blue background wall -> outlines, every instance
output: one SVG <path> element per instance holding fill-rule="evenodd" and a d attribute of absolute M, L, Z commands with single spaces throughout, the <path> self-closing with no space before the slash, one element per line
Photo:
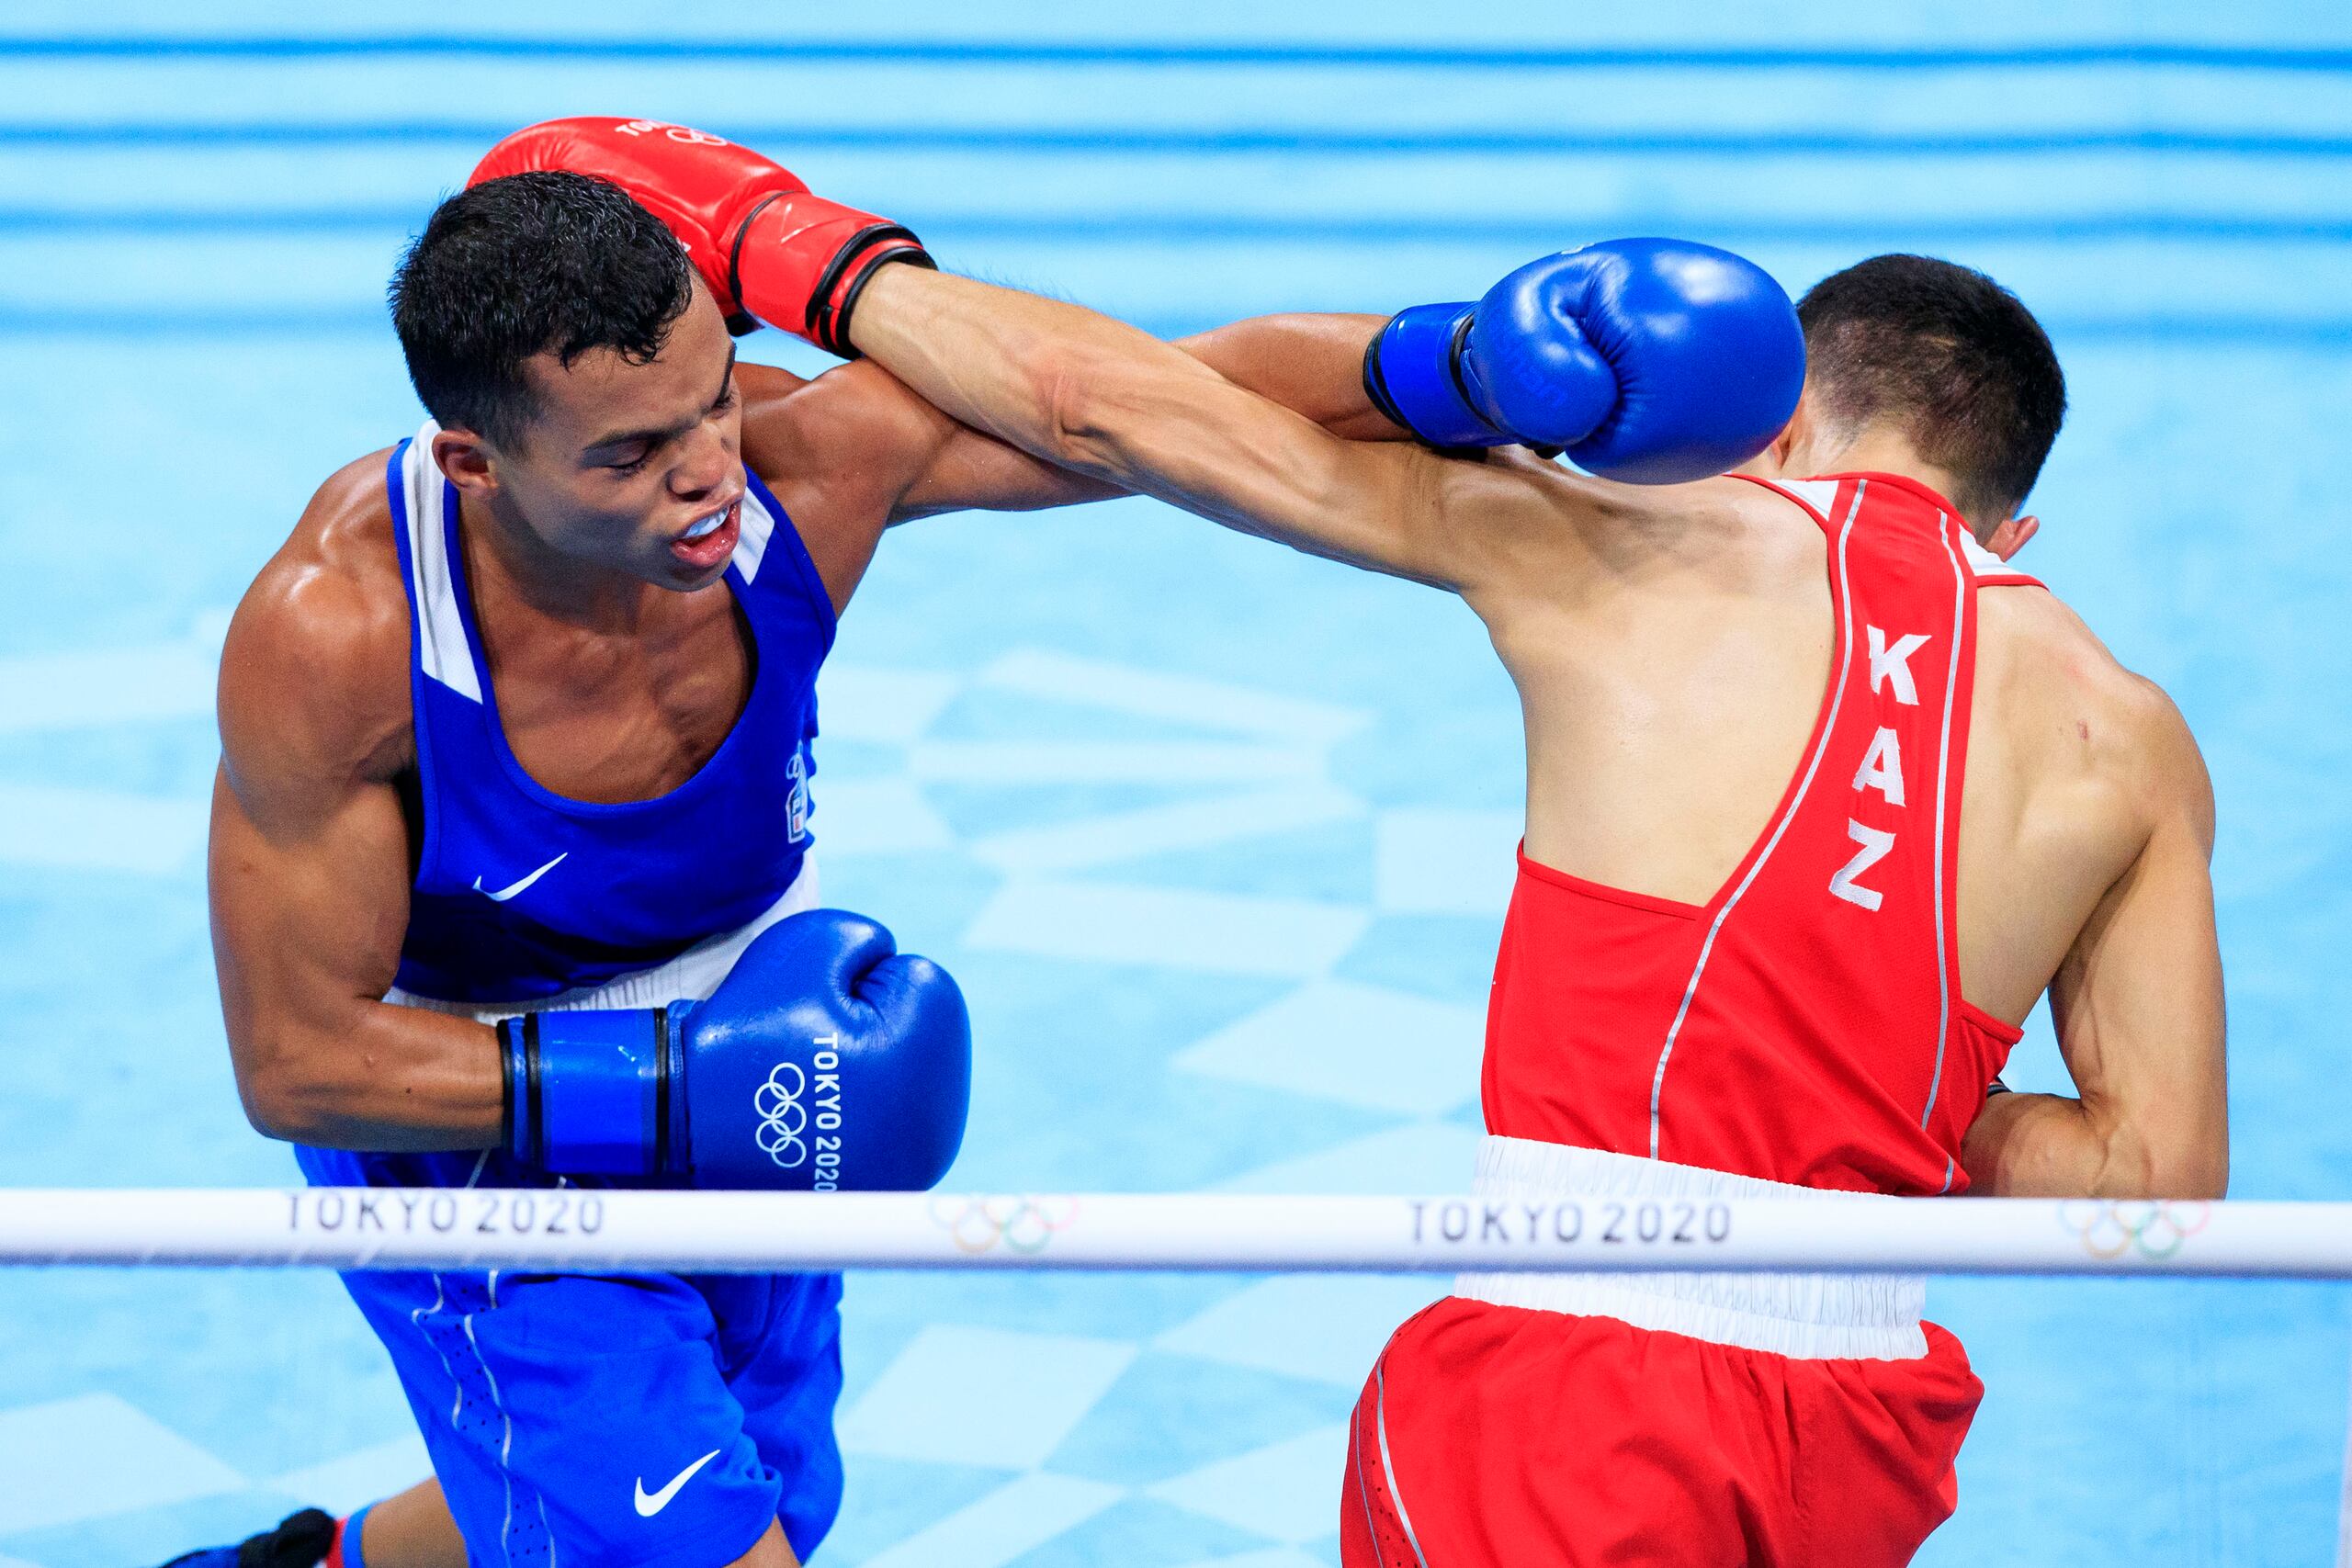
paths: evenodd
<path fill-rule="evenodd" d="M 379 299 L 401 241 L 497 133 L 545 114 L 615 110 L 703 123 L 784 155 L 820 187 L 914 223 L 949 265 L 1071 296 L 1170 333 L 1274 308 L 1379 309 L 1470 293 L 1528 255 L 1612 233 L 1669 231 L 1745 249 L 1794 289 L 1867 253 L 1907 247 L 1979 265 L 2019 290 L 2057 338 L 2075 406 L 2034 503 L 2047 525 L 2028 557 L 2125 659 L 2174 691 L 2208 749 L 2222 804 L 2217 875 L 2231 985 L 2238 1194 L 2340 1199 L 2352 1186 L 2335 983 L 2352 876 L 2344 411 L 2352 404 L 2352 18 L 2337 7 L 2015 4 L 1545 8 L 1488 5 L 898 6 L 688 17 L 651 46 L 641 6 L 112 6 L 32 2 L 0 17 L 0 1183 L 278 1184 L 292 1166 L 241 1122 L 220 1036 L 201 895 L 211 664 L 226 612 L 325 472 L 417 423 Z M 1521 784 L 1513 695 L 1468 614 L 1442 596 L 1312 562 L 1132 501 L 1043 518 L 941 518 L 894 535 L 847 622 L 829 683 L 817 822 L 831 898 L 876 911 L 964 976 L 983 1029 L 964 1187 L 1405 1190 L 1460 1186 L 1474 1137 L 1476 1032 Z M 1334 1561 L 1340 1420 L 1385 1331 L 1430 1292 L 1416 1280 L 857 1277 L 848 1293 L 850 1504 L 820 1563 L 1290 1567 Z M 2352 1325 L 2334 1288 L 1947 1281 L 1932 1294 L 1991 1388 L 1933 1563 L 2278 1563 L 2323 1561 L 2333 1535 Z M 0 1276 L 0 1561 L 66 1568 L 149 1562 L 314 1500 L 345 1508 L 423 1473 L 406 1414 L 380 1355 L 331 1279 L 89 1271 Z M 2015 1074 L 2034 1088 L 2062 1081 L 2040 1026 Z M 808 353 L 763 336 L 752 350 L 807 369 Z"/>

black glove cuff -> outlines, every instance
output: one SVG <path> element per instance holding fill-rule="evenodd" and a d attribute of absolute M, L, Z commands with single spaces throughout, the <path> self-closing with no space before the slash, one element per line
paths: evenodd
<path fill-rule="evenodd" d="M 1393 316 L 1369 340 L 1363 355 L 1362 375 L 1363 388 L 1375 411 L 1391 423 L 1410 433 L 1411 426 L 1397 407 L 1388 388 L 1381 361 L 1381 350 L 1396 318 Z"/>
<path fill-rule="evenodd" d="M 936 264 L 910 230 L 894 223 L 880 223 L 862 231 L 838 252 L 818 280 L 808 300 L 808 336 L 820 346 L 847 360 L 861 357 L 850 339 L 850 321 L 856 302 L 875 275 L 886 265 L 901 261 L 936 271 Z M 841 297 L 837 305 L 830 302 L 837 290 Z"/>
<path fill-rule="evenodd" d="M 535 1167 L 544 1162 L 544 1119 L 542 1113 L 537 1016 L 537 1012 L 502 1020 L 496 1027 L 500 1051 L 503 1100 L 500 1142 L 504 1152 L 516 1160 Z"/>

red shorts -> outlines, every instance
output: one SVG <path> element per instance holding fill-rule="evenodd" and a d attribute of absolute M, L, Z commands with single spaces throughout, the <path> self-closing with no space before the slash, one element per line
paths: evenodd
<path fill-rule="evenodd" d="M 1905 1563 L 1957 1504 L 1954 1460 L 1983 1392 L 1957 1339 L 1926 1324 L 1927 1355 L 1908 1359 L 1799 1359 L 1634 1326 L 1617 1320 L 1446 1298 L 1408 1321 L 1393 1337 L 1355 1406 L 1342 1510 L 1341 1548 L 1345 1568 L 1464 1568 L 1490 1564 L 1580 1568 L 1873 1568 Z"/>

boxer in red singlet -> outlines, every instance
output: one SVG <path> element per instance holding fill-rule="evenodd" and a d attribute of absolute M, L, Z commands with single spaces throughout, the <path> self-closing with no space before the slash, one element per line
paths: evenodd
<path fill-rule="evenodd" d="M 946 412 L 1051 461 L 1316 553 L 1453 590 L 1480 615 L 1521 694 L 1529 751 L 1526 838 L 1490 1009 L 1479 1186 L 1487 1194 L 1788 1195 L 1852 1202 L 1954 1193 L 2218 1196 L 2227 1175 L 2221 980 L 2209 869 L 2213 804 L 2195 743 L 2162 693 L 2122 669 L 2067 608 L 2005 562 L 2036 528 L 2018 514 L 2064 415 L 2064 381 L 2047 339 L 2018 300 L 1976 272 L 1920 257 L 1879 257 L 1825 281 L 1802 304 L 1803 397 L 1749 440 L 1723 411 L 1753 407 L 1781 344 L 1747 263 L 1670 242 L 1628 241 L 1530 264 L 1476 304 L 1408 310 L 1371 341 L 1365 394 L 1441 450 L 1349 442 L 1221 378 L 1179 351 L 1084 310 L 901 264 L 872 268 L 854 299 L 831 295 L 794 221 L 762 220 L 761 192 L 797 181 L 716 137 L 646 153 L 566 136 L 565 153 L 630 185 L 762 320 L 842 339 Z M 1919 1281 L 1826 1276 L 1476 1277 L 1397 1331 L 1359 1401 L 1342 1509 L 1342 1557 L 1353 1568 L 1557 1563 L 1871 1568 L 1905 1562 L 1955 1504 L 1952 1461 L 1982 1390 L 1953 1337 L 1919 1318 Z M 1987 1094 L 2029 1010 L 2047 991 L 2076 1095 Z M 1517 443 L 1566 444 L 1579 463 L 1645 481 L 1616 484 L 1561 468 Z M 1742 477 L 1657 483 L 1747 461 Z"/>
<path fill-rule="evenodd" d="M 1489 1010 L 1479 1189 L 1489 1195 L 1990 1194 L 2215 1197 L 2227 1180 L 2222 990 L 2210 877 L 2212 798 L 2197 747 L 2164 694 L 2121 668 L 2064 604 L 2005 562 L 2038 526 L 2017 513 L 2055 435 L 2064 400 L 2056 357 L 2024 306 L 1979 273 L 1918 257 L 1880 257 L 1825 281 L 1800 306 L 1809 364 L 1795 416 L 1742 477 L 1657 487 L 1602 483 L 1509 447 L 1476 459 L 1344 444 L 1098 317 L 904 267 L 877 276 L 855 328 L 858 345 L 944 408 L 1044 456 L 1301 547 L 1453 590 L 1481 616 L 1522 695 L 1529 750 L 1527 829 Z M 1921 1318 L 1922 1282 L 1879 1276 L 1471 1277 L 1394 1337 L 1358 1403 L 1343 1498 L 1342 1558 L 1352 1568 L 1551 1563 L 1869 1568 L 1904 1562 L 1956 1504 L 1953 1461 L 1982 1392 L 1956 1339 Z M 2076 1095 L 1988 1093 L 2029 1010 L 2046 990 Z"/>

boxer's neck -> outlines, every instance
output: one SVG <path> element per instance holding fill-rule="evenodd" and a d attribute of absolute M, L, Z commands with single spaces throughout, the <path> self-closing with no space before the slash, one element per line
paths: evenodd
<path fill-rule="evenodd" d="M 466 495 L 460 502 L 460 541 L 478 617 L 489 604 L 518 604 L 532 614 L 595 633 L 627 635 L 639 631 L 652 597 L 662 591 L 632 575 L 554 551 L 512 511 L 511 503 L 502 497 L 482 499 Z"/>
<path fill-rule="evenodd" d="M 1780 439 L 1738 471 L 1770 478 L 1800 479 L 1838 473 L 1873 472 L 1896 475 L 1915 481 L 1949 499 L 1961 488 L 1954 472 L 1923 457 L 1906 434 L 1883 425 L 1871 425 L 1850 431 L 1833 428 L 1813 418 L 1809 402 L 1803 403 Z M 1973 519 L 1962 520 L 1983 543 L 1984 535 Z"/>
<path fill-rule="evenodd" d="M 1950 470 L 1922 458 L 1906 436 L 1882 431 L 1865 431 L 1831 452 L 1817 454 L 1808 473 L 1879 472 L 1908 478 L 1948 498 L 1958 489 L 1957 477 Z M 1791 477 L 1799 477 L 1795 468 L 1790 468 Z"/>

